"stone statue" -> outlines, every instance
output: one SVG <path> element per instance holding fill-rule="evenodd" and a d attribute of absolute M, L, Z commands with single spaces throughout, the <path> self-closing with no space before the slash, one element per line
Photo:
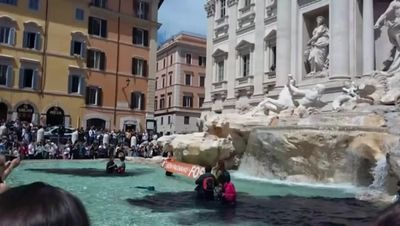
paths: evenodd
<path fill-rule="evenodd" d="M 204 6 L 206 13 L 207 11 L 207 16 L 210 17 L 214 15 L 215 13 L 215 0 L 209 0 L 209 2 L 208 0 Z"/>
<path fill-rule="evenodd" d="M 373 104 L 373 99 L 372 99 L 367 96 L 363 96 L 363 94 L 369 93 L 368 89 L 370 89 L 370 87 L 364 84 L 358 85 L 357 86 L 355 82 L 350 82 L 346 81 L 342 89 L 345 93 L 341 95 L 334 99 L 332 103 L 332 109 L 336 111 L 340 111 L 344 103 L 348 102 L 352 102 L 354 103 L 354 107 L 359 103 L 364 103 Z"/>
<path fill-rule="evenodd" d="M 253 110 L 248 113 L 252 116 L 256 114 L 261 111 L 265 112 L 269 112 L 271 111 L 276 113 L 280 113 L 282 111 L 294 106 L 293 96 L 289 88 L 290 84 L 294 86 L 295 82 L 295 81 L 290 74 L 289 76 L 288 85 L 285 86 L 280 93 L 277 100 L 270 98 L 267 97 L 256 106 Z"/>
<path fill-rule="evenodd" d="M 307 44 L 309 46 L 306 50 L 304 55 L 306 60 L 306 69 L 308 73 L 309 71 L 309 76 L 314 76 L 319 73 L 323 71 L 328 69 L 328 65 L 329 39 L 329 29 L 323 16 L 318 16 L 316 19 L 317 23 L 317 27 L 313 31 L 312 37 Z"/>
<path fill-rule="evenodd" d="M 396 50 L 395 57 L 391 65 L 387 71 L 385 73 L 392 74 L 400 71 L 400 0 L 393 0 L 390 4 L 386 11 L 380 16 L 375 25 L 376 30 L 377 29 L 381 29 L 384 25 L 388 27 L 388 33 L 389 41 L 394 45 Z"/>
<path fill-rule="evenodd" d="M 321 84 L 317 84 L 313 89 L 308 89 L 302 90 L 298 88 L 291 84 L 288 86 L 290 91 L 293 95 L 299 95 L 304 97 L 298 101 L 298 104 L 303 107 L 308 108 L 317 107 L 315 108 L 321 107 L 322 103 L 321 98 L 325 90 L 325 86 Z"/>

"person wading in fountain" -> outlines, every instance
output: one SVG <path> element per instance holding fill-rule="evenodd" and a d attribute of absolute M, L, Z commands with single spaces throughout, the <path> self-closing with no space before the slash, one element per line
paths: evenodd
<path fill-rule="evenodd" d="M 114 157 L 112 154 L 109 159 L 109 163 L 108 161 L 106 168 L 106 172 L 107 174 L 111 174 L 115 172 L 117 168 L 117 166 L 114 161 Z"/>
<path fill-rule="evenodd" d="M 117 173 L 120 174 L 124 174 L 125 172 L 125 170 L 126 166 L 124 160 L 125 162 L 125 156 L 122 156 L 119 158 L 121 162 L 121 164 L 116 170 Z"/>
<path fill-rule="evenodd" d="M 215 186 L 217 183 L 217 181 L 215 177 L 211 172 L 211 166 L 206 166 L 205 169 L 205 173 L 198 178 L 194 183 L 198 186 L 194 189 L 197 191 L 197 197 L 204 200 L 213 200 L 214 198 L 214 192 Z"/>

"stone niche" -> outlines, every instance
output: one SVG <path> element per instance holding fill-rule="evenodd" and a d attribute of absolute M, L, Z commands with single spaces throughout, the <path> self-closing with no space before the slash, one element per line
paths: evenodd
<path fill-rule="evenodd" d="M 317 20 L 316 22 L 317 17 L 321 16 L 325 18 L 326 23 L 329 29 L 329 5 L 328 5 L 303 13 L 303 22 L 302 29 L 303 27 L 302 35 L 303 33 L 302 41 L 303 39 L 301 52 L 302 72 L 302 80 L 306 79 L 317 78 L 322 78 L 327 77 L 327 70 L 321 73 L 311 74 L 311 67 L 308 61 L 307 48 L 309 50 L 308 43 L 313 36 L 313 32 L 317 25 Z M 327 56 L 329 57 L 329 51 Z M 328 60 L 327 65 L 328 67 Z"/>
<path fill-rule="evenodd" d="M 375 35 L 374 33 L 375 41 L 375 60 L 376 70 L 382 71 L 386 71 L 390 66 L 394 57 L 395 51 L 394 46 L 390 43 L 388 35 L 388 30 L 387 26 L 383 26 L 380 30 L 375 28 Z M 385 12 L 392 0 L 374 0 L 374 23 L 376 23 L 379 17 Z"/>

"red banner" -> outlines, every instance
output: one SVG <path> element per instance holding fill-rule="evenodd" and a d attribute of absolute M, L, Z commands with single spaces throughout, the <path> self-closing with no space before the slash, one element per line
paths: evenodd
<path fill-rule="evenodd" d="M 162 164 L 162 166 L 166 171 L 178 174 L 195 179 L 196 179 L 201 175 L 205 173 L 205 168 L 201 166 L 180 162 L 169 160 L 165 160 Z"/>

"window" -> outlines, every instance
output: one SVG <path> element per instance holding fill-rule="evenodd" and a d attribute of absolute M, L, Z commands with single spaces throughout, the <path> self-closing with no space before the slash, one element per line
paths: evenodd
<path fill-rule="evenodd" d="M 172 94 L 168 94 L 168 107 L 172 107 Z"/>
<path fill-rule="evenodd" d="M 13 5 L 17 5 L 17 0 L 0 0 L 0 3 L 3 3 Z"/>
<path fill-rule="evenodd" d="M 142 0 L 136 0 L 134 6 L 134 10 L 136 13 L 136 15 L 138 18 L 147 20 L 148 19 L 149 9 L 149 3 L 146 2 Z"/>
<path fill-rule="evenodd" d="M 172 124 L 171 121 L 171 116 L 168 116 L 168 125 Z"/>
<path fill-rule="evenodd" d="M 86 48 L 85 43 L 84 43 L 80 41 L 72 40 L 71 43 L 71 56 L 77 55 L 83 58 L 85 57 Z"/>
<path fill-rule="evenodd" d="M 165 75 L 162 75 L 162 88 L 166 87 L 165 86 Z"/>
<path fill-rule="evenodd" d="M 192 75 L 190 74 L 186 74 L 185 77 L 185 85 L 189 85 L 188 86 L 192 85 Z"/>
<path fill-rule="evenodd" d="M 13 45 L 14 47 L 15 43 L 15 35 L 16 31 L 15 28 L 5 27 L 0 27 L 0 43 L 4 44 Z"/>
<path fill-rule="evenodd" d="M 206 57 L 199 56 L 199 60 L 198 58 L 199 62 L 199 66 L 205 67 L 206 65 Z"/>
<path fill-rule="evenodd" d="M 24 33 L 23 42 L 23 46 L 24 48 L 40 50 L 41 48 L 41 34 L 38 32 L 31 32 L 25 31 Z"/>
<path fill-rule="evenodd" d="M 39 87 L 39 73 L 37 69 L 27 68 L 21 68 L 20 70 L 19 87 L 22 88 L 28 88 L 37 90 Z"/>
<path fill-rule="evenodd" d="M 107 0 L 92 0 L 91 5 L 102 8 L 106 8 L 107 6 Z"/>
<path fill-rule="evenodd" d="M 144 93 L 138 92 L 132 92 L 131 95 L 131 109 L 138 110 L 145 110 L 145 97 Z"/>
<path fill-rule="evenodd" d="M 184 123 L 185 125 L 189 125 L 190 121 L 190 117 L 188 116 L 184 116 Z"/>
<path fill-rule="evenodd" d="M 83 21 L 85 17 L 84 16 L 84 10 L 79 8 L 77 8 L 75 12 L 75 18 L 76 20 Z"/>
<path fill-rule="evenodd" d="M 160 124 L 163 125 L 163 117 L 161 117 L 161 121 Z"/>
<path fill-rule="evenodd" d="M 221 18 L 225 17 L 226 13 L 226 0 L 220 0 L 220 5 L 221 3 L 220 8 L 220 16 Z"/>
<path fill-rule="evenodd" d="M 159 89 L 158 88 L 158 78 L 156 78 L 155 85 L 155 90 Z"/>
<path fill-rule="evenodd" d="M 0 86 L 5 86 L 12 87 L 13 73 L 13 67 L 10 65 L 0 65 Z"/>
<path fill-rule="evenodd" d="M 172 72 L 169 72 L 169 85 L 172 86 L 172 78 L 173 80 L 172 76 Z"/>
<path fill-rule="evenodd" d="M 105 54 L 106 53 L 95 50 L 88 50 L 87 53 L 87 67 L 90 68 L 101 70 L 105 70 Z"/>
<path fill-rule="evenodd" d="M 217 63 L 217 82 L 222 82 L 224 79 L 224 61 L 221 61 Z"/>
<path fill-rule="evenodd" d="M 164 57 L 163 62 L 163 68 L 167 67 L 166 66 L 166 59 Z"/>
<path fill-rule="evenodd" d="M 86 90 L 86 105 L 94 105 L 101 106 L 102 104 L 102 89 L 98 87 L 87 87 Z"/>
<path fill-rule="evenodd" d="M 83 95 L 85 94 L 86 86 L 86 84 L 85 77 L 81 75 L 77 74 L 72 74 L 69 76 L 68 83 L 68 93 Z"/>
<path fill-rule="evenodd" d="M 204 76 L 200 76 L 200 87 L 204 87 L 205 83 L 205 77 Z"/>
<path fill-rule="evenodd" d="M 158 105 L 158 101 L 159 100 L 155 99 L 154 104 L 154 110 L 157 110 Z"/>
<path fill-rule="evenodd" d="M 39 0 L 29 0 L 29 9 L 34 10 L 39 10 Z"/>
<path fill-rule="evenodd" d="M 252 0 L 244 0 L 244 8 L 249 7 L 250 7 L 251 1 Z"/>
<path fill-rule="evenodd" d="M 190 108 L 194 107 L 193 106 L 193 97 L 191 96 L 184 96 L 183 99 L 183 107 Z"/>
<path fill-rule="evenodd" d="M 141 29 L 137 28 L 133 28 L 133 44 L 145 46 L 149 46 L 148 37 L 148 31 L 146 30 Z"/>
<path fill-rule="evenodd" d="M 192 58 L 191 54 L 186 54 L 186 64 L 191 64 L 192 62 Z"/>
<path fill-rule="evenodd" d="M 137 75 L 145 77 L 147 77 L 147 70 L 148 64 L 147 66 L 147 61 L 145 60 L 134 58 L 132 60 L 132 73 L 133 75 Z"/>
<path fill-rule="evenodd" d="M 244 77 L 249 76 L 250 72 L 250 54 L 246 54 L 242 56 L 242 76 Z"/>
<path fill-rule="evenodd" d="M 164 109 L 165 107 L 165 100 L 163 96 L 162 96 L 160 100 L 160 109 Z"/>
<path fill-rule="evenodd" d="M 93 35 L 105 38 L 107 37 L 107 21 L 99 18 L 93 17 L 89 17 L 89 23 L 88 28 L 89 26 L 89 32 L 87 32 L 91 35 Z"/>
<path fill-rule="evenodd" d="M 173 55 L 170 55 L 170 65 L 174 64 L 173 63 Z"/>
<path fill-rule="evenodd" d="M 201 108 L 203 106 L 205 98 L 203 97 L 199 97 L 199 108 Z"/>

